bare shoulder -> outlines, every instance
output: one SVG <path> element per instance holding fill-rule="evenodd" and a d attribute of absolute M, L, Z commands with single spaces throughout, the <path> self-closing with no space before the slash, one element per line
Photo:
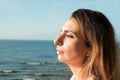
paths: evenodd
<path fill-rule="evenodd" d="M 91 75 L 85 78 L 88 78 L 85 80 L 98 80 L 98 78 L 93 75 Z"/>

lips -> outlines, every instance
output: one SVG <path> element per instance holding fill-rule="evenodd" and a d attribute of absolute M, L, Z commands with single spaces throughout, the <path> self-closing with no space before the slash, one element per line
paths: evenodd
<path fill-rule="evenodd" d="M 58 55 L 60 55 L 64 53 L 64 51 L 58 49 L 56 50 Z"/>

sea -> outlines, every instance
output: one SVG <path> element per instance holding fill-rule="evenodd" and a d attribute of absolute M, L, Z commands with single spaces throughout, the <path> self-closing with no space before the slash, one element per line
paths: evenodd
<path fill-rule="evenodd" d="M 69 80 L 72 74 L 68 67 L 64 64 L 58 61 L 56 52 L 55 47 L 56 47 L 53 43 L 53 41 L 47 40 L 0 40 L 0 80 Z"/>

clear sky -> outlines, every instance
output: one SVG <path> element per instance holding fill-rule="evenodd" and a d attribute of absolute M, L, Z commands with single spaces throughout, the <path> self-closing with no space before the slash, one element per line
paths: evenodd
<path fill-rule="evenodd" d="M 104 13 L 106 15 L 113 25 L 115 29 L 116 35 L 119 36 L 120 34 L 120 0 L 0 0 L 0 39 L 16 39 L 35 40 L 53 40 L 60 32 L 60 30 L 62 26 L 65 22 L 71 15 L 72 12 L 79 8 L 86 8 L 100 11 Z"/>

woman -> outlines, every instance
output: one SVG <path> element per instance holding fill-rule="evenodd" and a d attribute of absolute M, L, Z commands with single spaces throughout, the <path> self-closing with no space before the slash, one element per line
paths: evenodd
<path fill-rule="evenodd" d="M 116 69 L 117 69 L 117 55 L 115 39 L 113 27 L 112 26 L 108 19 L 100 12 L 86 9 L 78 9 L 78 11 L 77 9 L 63 26 L 61 30 L 61 34 L 54 40 L 55 45 L 57 46 L 56 51 L 57 49 L 58 59 L 58 60 L 68 65 L 71 70 L 73 74 L 73 75 L 70 80 L 118 80 L 118 73 Z"/>

